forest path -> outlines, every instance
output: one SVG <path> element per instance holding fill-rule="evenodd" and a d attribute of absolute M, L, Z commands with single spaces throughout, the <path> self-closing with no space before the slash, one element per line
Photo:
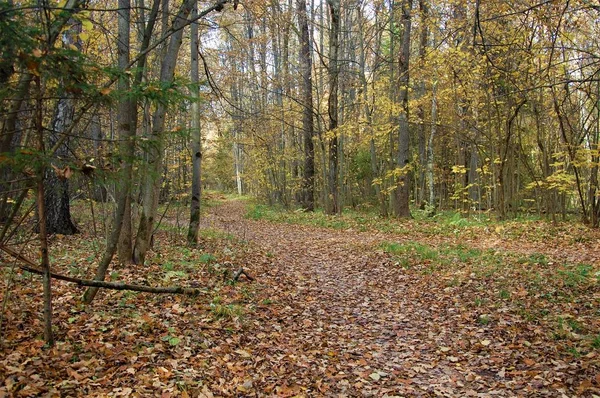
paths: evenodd
<path fill-rule="evenodd" d="M 274 304 L 257 314 L 261 332 L 247 336 L 245 344 L 249 350 L 263 353 L 264 362 L 255 370 L 263 382 L 254 385 L 264 393 L 290 396 L 420 396 L 560 396 L 562 392 L 572 392 L 572 374 L 580 371 L 558 358 L 545 358 L 537 330 L 525 331 L 510 317 L 498 316 L 495 322 L 481 325 L 481 310 L 473 306 L 467 307 L 461 289 L 439 282 L 434 276 L 414 273 L 392 265 L 389 257 L 373 249 L 382 239 L 379 234 L 248 220 L 244 218 L 244 202 L 228 201 L 212 210 L 205 223 L 259 246 L 271 254 L 272 266 L 263 274 L 257 275 L 257 281 L 269 294 Z"/>

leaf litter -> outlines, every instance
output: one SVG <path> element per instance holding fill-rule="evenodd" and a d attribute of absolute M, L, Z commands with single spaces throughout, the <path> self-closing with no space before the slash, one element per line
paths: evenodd
<path fill-rule="evenodd" d="M 559 250 L 550 244 L 495 236 L 493 249 L 489 251 L 489 235 L 458 240 L 416 232 L 410 235 L 365 231 L 361 232 L 245 219 L 243 201 L 227 201 L 213 208 L 204 221 L 205 234 L 199 248 L 186 249 L 183 240 L 167 234 L 157 236 L 159 248 L 146 267 L 113 267 L 119 279 L 140 283 L 157 284 L 166 281 L 205 287 L 206 293 L 197 298 L 104 291 L 89 308 L 79 304 L 80 288 L 54 282 L 55 332 L 60 343 L 48 350 L 41 341 L 41 284 L 34 276 L 19 274 L 6 312 L 0 356 L 0 396 L 150 396 L 171 397 L 264 396 L 301 397 L 324 396 L 425 397 L 600 396 L 599 338 L 597 265 L 565 267 L 554 265 L 577 259 L 577 246 Z M 84 258 L 70 258 L 82 252 L 77 238 L 54 239 L 53 250 L 68 253 L 53 265 L 62 271 L 73 271 L 72 263 L 85 264 Z M 228 279 L 240 265 L 257 279 L 233 284 Z M 92 265 L 76 272 L 94 272 Z M 470 249 L 481 250 L 474 254 L 464 254 Z M 581 256 L 591 261 L 586 249 Z"/>

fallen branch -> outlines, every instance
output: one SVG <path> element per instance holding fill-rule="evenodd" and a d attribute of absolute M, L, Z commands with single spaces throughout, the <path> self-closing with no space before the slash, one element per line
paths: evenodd
<path fill-rule="evenodd" d="M 149 286 L 128 284 L 121 282 L 110 282 L 77 278 L 63 275 L 52 272 L 50 274 L 51 278 L 69 282 L 82 286 L 105 288 L 113 290 L 126 290 L 153 293 L 164 293 L 192 295 L 198 295 L 205 292 L 198 288 L 190 288 L 178 286 L 170 287 L 155 287 Z M 0 249 L 23 263 L 18 265 L 20 269 L 34 274 L 43 275 L 43 270 L 39 269 L 33 261 L 5 246 L 0 246 Z"/>
<path fill-rule="evenodd" d="M 239 279 L 241 275 L 247 276 L 246 277 L 247 279 L 251 281 L 254 281 L 254 278 L 246 272 L 243 268 L 244 267 L 240 267 L 240 268 L 234 275 L 232 279 L 233 282 L 237 282 Z"/>

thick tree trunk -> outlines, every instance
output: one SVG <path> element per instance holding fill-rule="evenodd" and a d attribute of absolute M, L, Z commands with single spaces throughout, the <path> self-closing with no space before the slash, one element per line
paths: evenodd
<path fill-rule="evenodd" d="M 302 120 L 303 132 L 304 154 L 304 166 L 302 184 L 302 191 L 301 206 L 307 211 L 314 211 L 314 146 L 313 139 L 314 133 L 313 110 L 312 85 L 312 65 L 308 25 L 306 4 L 305 0 L 297 0 L 297 11 L 300 36 L 300 50 L 299 55 L 300 67 L 300 71 L 302 79 L 302 98 L 303 116 Z"/>
<path fill-rule="evenodd" d="M 48 234 L 56 234 L 71 235 L 77 233 L 78 230 L 72 220 L 70 209 L 70 200 L 68 174 L 57 171 L 64 170 L 68 166 L 65 161 L 69 156 L 69 141 L 67 138 L 59 147 L 52 159 L 52 165 L 54 169 L 46 168 L 44 177 L 45 193 L 45 202 L 46 230 Z M 59 136 L 73 123 L 74 110 L 75 111 L 73 100 L 66 98 L 59 99 L 52 124 L 52 130 L 48 138 L 48 143 L 49 147 L 54 147 L 62 137 Z"/>

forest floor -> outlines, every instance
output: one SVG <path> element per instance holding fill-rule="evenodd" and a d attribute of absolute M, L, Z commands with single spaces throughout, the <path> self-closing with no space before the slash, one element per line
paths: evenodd
<path fill-rule="evenodd" d="M 237 200 L 221 200 L 205 217 L 200 248 L 187 248 L 174 225 L 178 222 L 170 214 L 155 244 L 155 250 L 146 267 L 116 267 L 110 278 L 134 283 L 201 286 L 206 293 L 193 297 L 106 291 L 88 308 L 79 303 L 80 288 L 55 282 L 55 322 L 58 344 L 46 349 L 41 338 L 40 284 L 37 277 L 21 273 L 12 274 L 11 297 L 4 312 L 3 339 L 0 348 L 0 396 L 171 396 L 392 397 L 396 396 L 499 397 L 528 396 L 567 397 L 600 395 L 600 234 L 572 224 L 554 225 L 542 222 L 468 225 L 459 221 L 445 225 L 415 221 L 389 222 L 352 218 L 320 217 L 296 213 L 276 212 Z M 82 267 L 94 249 L 81 250 L 81 238 L 55 237 L 52 242 L 55 267 L 63 273 L 89 275 L 94 269 Z M 231 283 L 231 275 L 241 266 L 256 279 Z M 0 286 L 5 290 L 9 274 Z"/>

